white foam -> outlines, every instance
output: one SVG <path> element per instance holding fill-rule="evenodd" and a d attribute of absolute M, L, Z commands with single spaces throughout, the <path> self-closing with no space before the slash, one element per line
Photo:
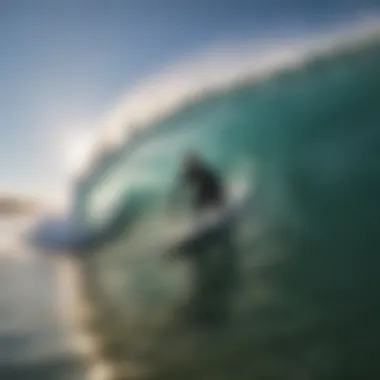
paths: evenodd
<path fill-rule="evenodd" d="M 103 151 L 117 149 L 118 144 L 133 136 L 135 132 L 146 129 L 156 120 L 171 114 L 182 105 L 194 98 L 203 94 L 233 87 L 240 82 L 249 82 L 288 67 L 295 67 L 308 60 L 311 55 L 333 53 L 336 48 L 348 43 L 353 44 L 360 44 L 366 40 L 380 35 L 379 17 L 369 14 L 362 18 L 354 24 L 341 26 L 333 32 L 289 40 L 265 40 L 223 44 L 201 53 L 198 57 L 174 64 L 161 74 L 154 76 L 130 90 L 100 122 L 101 131 L 92 151 L 88 157 L 85 171 L 90 170 L 93 157 Z"/>

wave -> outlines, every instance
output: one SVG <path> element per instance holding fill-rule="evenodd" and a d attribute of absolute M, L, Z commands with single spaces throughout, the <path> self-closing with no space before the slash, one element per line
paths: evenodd
<path fill-rule="evenodd" d="M 157 124 L 196 102 L 221 91 L 230 91 L 242 85 L 251 85 L 259 81 L 266 80 L 272 76 L 290 69 L 297 70 L 323 58 L 333 58 L 348 49 L 358 49 L 365 44 L 378 39 L 380 34 L 379 20 L 377 16 L 371 16 L 338 28 L 332 32 L 288 40 L 276 40 L 262 39 L 256 43 L 252 41 L 220 45 L 201 54 L 197 58 L 174 64 L 165 71 L 132 88 L 99 123 L 99 134 L 92 146 L 82 169 L 79 173 L 79 177 L 90 173 L 102 157 L 142 132 L 151 129 Z"/>
<path fill-rule="evenodd" d="M 371 33 L 350 32 L 346 43 L 321 42 L 296 60 L 289 58 L 278 70 L 262 72 L 253 79 L 235 80 L 207 93 L 203 82 L 194 87 L 203 90 L 165 113 L 146 115 L 148 122 L 141 124 L 144 138 L 138 150 L 127 138 L 118 140 L 130 148 L 117 150 L 108 179 L 101 178 L 98 167 L 87 192 L 88 206 L 103 219 L 108 208 L 119 233 L 127 224 L 119 215 L 132 215 L 133 221 L 118 237 L 99 247 L 87 263 L 87 283 L 99 312 L 97 324 L 104 340 L 103 356 L 130 361 L 163 373 L 150 378 L 177 378 L 189 373 L 188 378 L 285 378 L 299 379 L 309 376 L 317 378 L 363 378 L 363 374 L 378 373 L 379 312 L 377 298 L 380 285 L 378 273 L 380 240 L 378 232 L 379 198 L 379 125 L 378 96 L 380 85 L 379 67 L 380 53 L 378 31 Z M 172 165 L 176 165 L 179 155 L 190 146 L 194 147 L 227 175 L 238 189 L 246 184 L 254 187 L 254 200 L 247 209 L 247 218 L 239 222 L 234 235 L 236 257 L 239 261 L 238 289 L 230 306 L 231 316 L 227 328 L 200 336 L 176 325 L 182 320 L 182 308 L 177 319 L 177 307 L 187 300 L 193 288 L 191 262 L 171 263 L 164 259 L 160 239 L 171 226 L 165 222 L 162 206 L 172 179 Z M 179 219 L 175 219 L 176 227 L 180 227 Z M 125 208 L 121 199 L 132 208 Z"/>

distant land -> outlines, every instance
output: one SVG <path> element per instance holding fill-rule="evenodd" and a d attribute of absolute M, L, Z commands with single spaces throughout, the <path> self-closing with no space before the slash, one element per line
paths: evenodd
<path fill-rule="evenodd" d="M 0 217 L 30 216 L 34 214 L 40 210 L 40 206 L 37 202 L 22 196 L 16 195 L 8 195 L 0 194 Z"/>

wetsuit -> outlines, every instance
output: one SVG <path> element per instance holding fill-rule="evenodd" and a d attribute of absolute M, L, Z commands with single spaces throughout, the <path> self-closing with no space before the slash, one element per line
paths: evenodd
<path fill-rule="evenodd" d="M 209 323 L 218 320 L 222 320 L 228 315 L 229 299 L 228 299 L 231 286 L 229 277 L 234 276 L 235 257 L 229 236 L 231 231 L 225 230 L 210 237 L 207 242 L 203 241 L 202 245 L 194 249 L 189 256 L 193 264 L 194 276 L 194 290 L 187 311 L 187 315 L 193 322 L 200 323 Z M 225 205 L 226 197 L 224 185 L 218 174 L 204 164 L 198 164 L 187 168 L 182 174 L 182 183 L 191 190 L 193 197 L 192 208 L 197 212 L 201 212 L 220 207 Z"/>
<path fill-rule="evenodd" d="M 188 184 L 193 191 L 193 206 L 195 210 L 200 211 L 208 208 L 221 206 L 224 204 L 225 196 L 222 182 L 216 173 L 215 173 L 207 167 L 203 165 L 197 165 L 184 171 L 183 179 L 186 184 Z"/>

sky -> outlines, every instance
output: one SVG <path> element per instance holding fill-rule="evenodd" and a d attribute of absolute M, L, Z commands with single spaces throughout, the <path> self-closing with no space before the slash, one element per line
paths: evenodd
<path fill-rule="evenodd" d="M 188 59 L 213 46 L 245 40 L 258 41 L 264 37 L 296 36 L 317 33 L 345 21 L 372 14 L 380 9 L 379 0 L 230 0 L 27 0 L 0 0 L 0 45 L 1 49 L 0 72 L 1 83 L 0 90 L 1 111 L 0 116 L 0 191 L 36 196 L 56 203 L 64 196 L 70 177 L 68 162 L 70 147 L 85 133 L 96 134 L 100 118 L 137 84 L 168 67 L 174 62 Z"/>

